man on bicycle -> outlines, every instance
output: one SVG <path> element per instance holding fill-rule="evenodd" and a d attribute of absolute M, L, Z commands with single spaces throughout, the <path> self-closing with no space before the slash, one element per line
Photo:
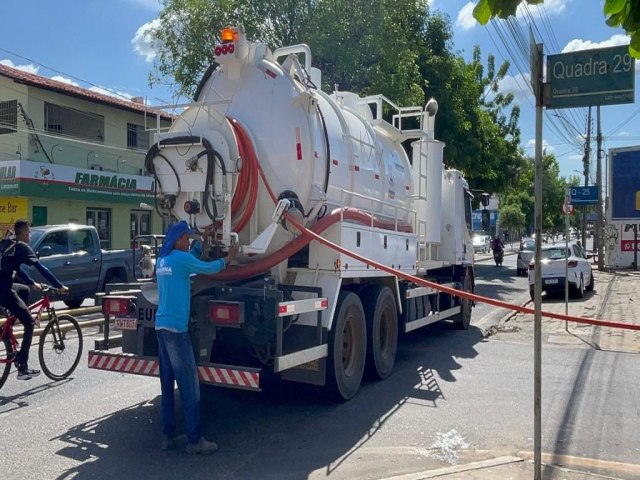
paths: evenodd
<path fill-rule="evenodd" d="M 28 368 L 29 349 L 31 345 L 35 322 L 28 307 L 30 290 L 29 286 L 33 286 L 38 292 L 42 288 L 40 284 L 35 282 L 23 269 L 21 265 L 34 266 L 42 276 L 56 288 L 64 292 L 68 292 L 68 288 L 64 286 L 45 266 L 40 263 L 35 253 L 29 244 L 30 236 L 30 223 L 26 220 L 20 219 L 14 224 L 15 239 L 7 238 L 0 243 L 0 305 L 11 311 L 23 324 L 24 332 L 20 350 L 16 356 L 14 362 L 18 370 L 18 380 L 26 380 L 38 376 L 41 371 Z M 14 283 L 14 272 L 24 283 Z"/>

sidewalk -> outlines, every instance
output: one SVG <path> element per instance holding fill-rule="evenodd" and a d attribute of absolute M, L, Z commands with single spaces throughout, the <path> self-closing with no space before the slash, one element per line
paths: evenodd
<path fill-rule="evenodd" d="M 595 287 L 593 292 L 585 292 L 583 299 L 569 298 L 568 313 L 572 316 L 633 324 L 640 324 L 640 272 L 629 271 L 601 272 L 594 268 Z M 553 344 L 579 346 L 604 350 L 632 353 L 640 353 L 640 330 L 627 330 L 569 322 L 542 317 L 542 328 L 543 342 Z M 518 335 L 530 335 L 533 339 L 533 314 L 514 313 L 505 317 L 496 328 L 496 336 L 507 339 L 510 332 L 518 331 Z M 542 295 L 542 311 L 565 314 L 565 304 L 564 293 L 552 296 Z M 533 302 L 529 301 L 526 306 L 533 308 Z"/>
<path fill-rule="evenodd" d="M 599 272 L 594 264 L 595 287 L 593 292 L 585 292 L 583 299 L 569 298 L 568 315 L 640 325 L 640 272 L 629 271 Z M 569 322 L 542 317 L 542 335 L 543 343 L 640 354 L 640 331 L 619 329 Z M 437 478 L 452 480 L 529 480 L 534 478 L 534 468 L 531 452 L 522 452 L 515 456 L 503 457 L 392 477 L 385 480 L 423 480 Z M 565 480 L 630 479 L 640 478 L 640 464 L 624 464 L 577 457 L 555 457 L 543 451 L 542 462 L 542 479 Z M 519 338 L 528 337 L 533 345 L 534 314 L 513 313 L 504 315 L 498 326 L 492 327 L 492 335 L 505 340 L 516 333 Z M 542 311 L 565 314 L 565 302 L 564 293 L 552 296 L 542 295 Z M 533 309 L 533 302 L 527 299 L 526 306 Z"/>
<path fill-rule="evenodd" d="M 438 469 L 390 477 L 383 480 L 424 480 L 438 478 L 445 480 L 532 480 L 534 476 L 534 464 L 532 460 L 521 457 L 508 456 Z M 640 470 L 626 469 L 620 477 L 616 476 L 610 470 L 602 469 L 602 473 L 591 473 L 561 466 L 553 465 L 546 462 L 543 455 L 541 474 L 542 479 L 565 480 L 607 480 L 639 478 Z"/>

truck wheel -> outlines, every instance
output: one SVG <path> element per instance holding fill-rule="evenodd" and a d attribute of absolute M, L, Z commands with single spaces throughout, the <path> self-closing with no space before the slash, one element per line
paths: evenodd
<path fill-rule="evenodd" d="M 365 370 L 368 377 L 382 380 L 388 377 L 392 372 L 394 367 L 398 340 L 398 324 L 396 303 L 391 289 L 386 286 L 375 285 L 365 290 L 362 297 L 367 328 L 367 350 Z"/>
<path fill-rule="evenodd" d="M 65 305 L 69 308 L 71 309 L 75 309 L 79 308 L 82 304 L 84 300 L 84 298 L 76 298 L 74 299 L 70 299 L 64 300 Z"/>
<path fill-rule="evenodd" d="M 461 312 L 452 317 L 454 324 L 458 329 L 465 330 L 469 328 L 471 320 L 472 309 L 473 301 L 465 298 L 460 299 Z M 463 291 L 467 292 L 472 293 L 472 282 L 470 274 L 466 274 L 464 278 L 463 285 Z"/>
<path fill-rule="evenodd" d="M 329 354 L 327 360 L 327 376 L 325 388 L 326 394 L 332 399 L 337 401 L 348 400 L 355 396 L 359 389 L 363 376 L 366 354 L 366 327 L 363 307 L 359 297 L 354 292 L 342 291 L 339 295 L 336 308 L 336 312 L 331 331 L 329 333 Z"/>
<path fill-rule="evenodd" d="M 102 291 L 106 291 L 106 285 L 112 283 L 125 283 L 125 280 L 121 278 L 119 274 L 117 273 L 110 273 L 106 276 L 103 287 Z"/>

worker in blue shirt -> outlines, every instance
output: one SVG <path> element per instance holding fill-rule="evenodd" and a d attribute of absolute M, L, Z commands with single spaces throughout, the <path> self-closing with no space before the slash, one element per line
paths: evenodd
<path fill-rule="evenodd" d="M 174 393 L 174 387 L 177 382 L 183 407 L 187 430 L 187 442 L 186 453 L 191 454 L 209 454 L 217 451 L 217 444 L 206 440 L 201 434 L 200 415 L 200 390 L 192 344 L 188 329 L 190 314 L 190 274 L 214 274 L 224 269 L 228 263 L 234 259 L 238 252 L 238 245 L 229 245 L 227 257 L 208 262 L 197 259 L 202 250 L 197 246 L 190 251 L 190 235 L 194 234 L 185 221 L 180 221 L 169 228 L 158 256 L 156 271 L 159 296 L 158 308 L 155 316 L 162 398 L 162 417 L 164 438 L 162 444 L 163 451 L 177 447 L 178 439 L 176 435 Z M 206 229 L 203 234 L 203 241 L 207 241 L 210 231 Z"/>
<path fill-rule="evenodd" d="M 42 264 L 29 244 L 31 231 L 29 222 L 24 219 L 18 219 L 14 225 L 15 238 L 6 238 L 0 244 L 0 304 L 14 314 L 23 325 L 24 331 L 20 350 L 15 357 L 14 362 L 18 370 L 17 380 L 28 380 L 39 375 L 41 371 L 28 368 L 29 351 L 32 341 L 35 323 L 34 319 L 28 307 L 30 291 L 30 287 L 41 291 L 42 285 L 34 281 L 24 269 L 23 265 L 32 266 L 55 288 L 66 294 L 69 289 L 65 286 Z M 22 283 L 14 282 L 19 279 Z"/>

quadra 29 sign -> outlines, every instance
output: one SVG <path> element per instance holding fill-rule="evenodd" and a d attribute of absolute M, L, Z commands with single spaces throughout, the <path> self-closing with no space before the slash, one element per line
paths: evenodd
<path fill-rule="evenodd" d="M 547 56 L 547 81 L 549 85 L 548 100 L 545 104 L 550 108 L 562 108 L 630 103 L 634 103 L 635 71 L 635 59 L 629 55 L 628 45 L 598 49 L 586 50 Z"/>

